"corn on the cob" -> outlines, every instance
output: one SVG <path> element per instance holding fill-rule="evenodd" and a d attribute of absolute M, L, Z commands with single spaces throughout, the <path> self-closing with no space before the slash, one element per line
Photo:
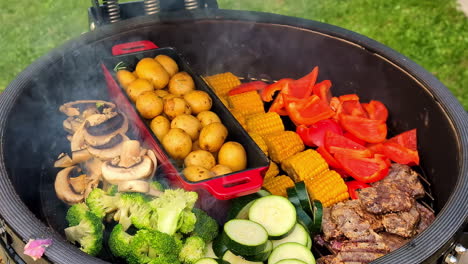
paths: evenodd
<path fill-rule="evenodd" d="M 227 73 L 223 73 L 210 76 L 205 76 L 204 79 L 219 97 L 223 97 L 227 96 L 228 92 L 232 89 L 236 87 L 241 84 L 239 78 L 230 72 L 225 72 Z"/>
<path fill-rule="evenodd" d="M 228 96 L 228 100 L 230 107 L 237 110 L 246 117 L 250 115 L 261 113 L 265 113 L 263 101 L 261 99 L 259 94 L 255 91 L 249 91 L 251 92 L 246 92 L 230 96 Z"/>
<path fill-rule="evenodd" d="M 263 137 L 258 134 L 254 132 L 250 132 L 248 133 L 250 136 L 259 147 L 265 154 L 266 155 L 268 155 L 268 147 L 265 142 L 263 138 Z"/>
<path fill-rule="evenodd" d="M 246 124 L 246 120 L 244 116 L 241 112 L 236 109 L 229 109 L 231 113 L 234 117 L 245 130 L 247 128 Z"/>
<path fill-rule="evenodd" d="M 304 150 L 304 145 L 301 139 L 298 134 L 292 131 L 283 131 L 279 132 L 268 134 L 263 137 L 268 147 L 269 153 L 270 158 L 275 162 L 280 163 L 284 160 L 297 153 Z"/>
<path fill-rule="evenodd" d="M 225 97 L 219 97 L 220 100 L 224 105 L 225 106 L 228 108 L 230 108 L 230 106 L 228 102 L 226 95 Z"/>
<path fill-rule="evenodd" d="M 281 164 L 281 168 L 296 182 L 305 180 L 307 178 L 313 178 L 320 174 L 329 169 L 327 162 L 326 162 L 318 152 L 312 149 L 310 149 L 297 153 L 290 157 L 284 160 Z"/>
<path fill-rule="evenodd" d="M 345 200 L 349 198 L 347 187 L 344 181 L 340 175 L 336 171 L 332 170 L 328 170 L 321 174 L 316 177 L 310 178 L 305 179 L 305 183 L 311 199 L 319 200 L 324 207 L 328 207 L 338 202 Z"/>
<path fill-rule="evenodd" d="M 268 169 L 265 174 L 264 178 L 264 182 L 265 181 L 277 176 L 279 173 L 279 168 L 277 164 L 275 162 L 271 161 L 270 160 L 270 164 Z"/>
<path fill-rule="evenodd" d="M 280 116 L 275 112 L 269 112 L 267 113 L 263 113 L 255 115 L 249 116 L 246 121 L 248 131 L 259 134 L 260 136 L 264 136 L 268 134 L 284 131 L 285 130 L 284 125 Z"/>
<path fill-rule="evenodd" d="M 290 177 L 284 175 L 280 175 L 269 179 L 265 181 L 264 180 L 263 186 L 264 188 L 274 195 L 278 195 L 286 197 L 287 196 L 286 189 L 294 186 L 294 183 Z"/>

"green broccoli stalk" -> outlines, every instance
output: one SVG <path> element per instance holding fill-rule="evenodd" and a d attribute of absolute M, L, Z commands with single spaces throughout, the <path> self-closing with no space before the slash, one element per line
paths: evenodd
<path fill-rule="evenodd" d="M 198 194 L 195 192 L 187 192 L 182 189 L 174 189 L 176 190 L 166 189 L 162 195 L 150 202 L 150 206 L 157 212 L 157 231 L 163 232 L 167 234 L 172 235 L 182 226 L 184 221 L 181 217 L 187 215 L 182 211 L 187 210 L 190 212 L 198 198 Z"/>
<path fill-rule="evenodd" d="M 117 197 L 119 197 L 117 204 L 117 210 L 114 216 L 114 220 L 119 222 L 123 227 L 125 231 L 130 227 L 132 223 L 131 218 L 133 213 L 137 211 L 139 207 L 144 206 L 147 202 L 146 198 L 143 194 L 139 193 L 123 193 Z"/>
<path fill-rule="evenodd" d="M 173 263 L 175 264 L 180 263 L 177 258 L 179 249 L 174 238 L 164 233 L 154 230 L 147 230 L 143 229 L 137 231 L 137 232 L 130 242 L 130 251 L 127 260 L 130 264 L 143 263 Z"/>
<path fill-rule="evenodd" d="M 133 237 L 133 236 L 127 233 L 123 230 L 123 226 L 121 224 L 117 224 L 113 229 L 109 237 L 108 244 L 111 251 L 113 255 L 118 257 L 127 258 L 130 250 L 130 243 Z"/>
<path fill-rule="evenodd" d="M 183 262 L 185 264 L 193 264 L 199 259 L 204 257 L 205 253 L 205 244 L 204 240 L 200 237 L 196 236 L 192 236 L 187 238 L 180 252 L 179 253 L 179 260 Z"/>
<path fill-rule="evenodd" d="M 197 220 L 193 231 L 191 234 L 193 236 L 198 236 L 200 237 L 207 243 L 211 242 L 218 234 L 219 232 L 219 226 L 215 219 L 214 219 L 207 214 L 202 210 L 197 208 L 193 208 L 192 211 L 195 215 Z"/>
<path fill-rule="evenodd" d="M 94 256 L 98 254 L 102 248 L 102 244 L 103 236 L 104 225 L 102 224 L 101 219 L 92 213 L 88 211 L 83 216 L 78 225 L 72 226 L 65 229 L 65 234 L 68 240 L 73 243 L 80 243 L 80 249 L 86 253 Z"/>
<path fill-rule="evenodd" d="M 78 225 L 82 218 L 83 220 L 84 216 L 89 210 L 88 206 L 84 203 L 79 203 L 71 206 L 68 210 L 66 215 L 66 219 L 69 225 L 69 226 L 73 226 Z"/>
<path fill-rule="evenodd" d="M 86 199 L 86 203 L 92 213 L 93 213 L 100 218 L 103 219 L 107 214 L 117 210 L 119 197 L 115 196 L 107 195 L 106 192 L 99 188 L 96 188 L 91 191 Z"/>

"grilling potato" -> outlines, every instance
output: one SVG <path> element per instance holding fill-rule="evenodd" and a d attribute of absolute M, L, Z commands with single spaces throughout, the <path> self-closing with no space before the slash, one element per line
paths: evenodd
<path fill-rule="evenodd" d="M 197 150 L 191 152 L 186 156 L 184 160 L 184 164 L 186 167 L 193 166 L 200 166 L 204 168 L 209 170 L 213 167 L 215 166 L 216 162 L 214 156 L 210 152 L 203 150 Z"/>
<path fill-rule="evenodd" d="M 130 84 L 131 83 L 137 79 L 137 78 L 132 72 L 125 70 L 118 70 L 116 74 L 117 79 L 122 87 L 126 90 Z"/>
<path fill-rule="evenodd" d="M 176 74 L 179 70 L 177 63 L 170 57 L 166 55 L 159 55 L 155 57 L 155 60 L 161 64 L 167 72 L 169 75 L 171 77 Z"/>
<path fill-rule="evenodd" d="M 210 96 L 206 92 L 198 90 L 194 90 L 194 91 L 189 92 L 184 95 L 184 98 L 189 105 L 191 106 L 192 112 L 192 113 L 197 114 L 203 111 L 207 111 L 211 109 L 212 105 L 212 100 Z"/>
<path fill-rule="evenodd" d="M 197 115 L 197 119 L 201 122 L 202 127 L 204 127 L 212 123 L 221 123 L 221 121 L 217 114 L 211 111 L 202 111 Z"/>
<path fill-rule="evenodd" d="M 208 179 L 213 177 L 213 173 L 208 170 L 207 169 L 200 166 L 187 166 L 183 171 L 183 173 L 186 179 L 190 181 L 194 181 L 194 182 L 203 180 Z"/>
<path fill-rule="evenodd" d="M 185 94 L 195 89 L 195 85 L 193 79 L 188 73 L 184 72 L 180 72 L 172 76 L 172 77 L 169 82 L 169 89 L 168 89 L 170 93 L 180 96 Z"/>
<path fill-rule="evenodd" d="M 169 95 L 169 92 L 167 90 L 159 89 L 154 91 L 156 95 L 162 98 L 163 98 L 168 95 Z"/>
<path fill-rule="evenodd" d="M 192 151 L 199 150 L 201 149 L 199 145 L 199 140 L 195 140 L 192 144 Z"/>
<path fill-rule="evenodd" d="M 138 96 L 143 93 L 146 92 L 152 91 L 154 90 L 153 86 L 148 80 L 142 79 L 137 79 L 131 83 L 126 90 L 128 95 L 132 102 L 135 102 Z"/>
<path fill-rule="evenodd" d="M 176 97 L 165 100 L 164 105 L 164 112 L 171 120 L 175 118 L 177 116 L 183 114 L 191 114 L 191 109 L 184 99 L 177 97 Z"/>
<path fill-rule="evenodd" d="M 199 120 L 195 117 L 191 115 L 183 114 L 179 115 L 178 115 L 172 120 L 171 124 L 171 128 L 179 128 L 185 131 L 190 136 L 192 140 L 196 140 L 199 136 L 199 135 L 201 128 L 201 124 Z"/>
<path fill-rule="evenodd" d="M 145 79 L 152 82 L 155 89 L 163 89 L 169 82 L 169 75 L 162 65 L 154 59 L 150 58 L 144 58 L 138 62 L 136 67 L 136 71 L 139 78 Z"/>
<path fill-rule="evenodd" d="M 170 121 L 165 117 L 161 115 L 156 117 L 150 122 L 150 127 L 155 136 L 157 137 L 160 142 L 168 132 L 170 129 Z"/>
<path fill-rule="evenodd" d="M 220 164 L 218 164 L 216 165 L 209 170 L 215 175 L 213 176 L 218 176 L 227 174 L 233 172 L 228 166 Z"/>
<path fill-rule="evenodd" d="M 229 141 L 222 145 L 219 151 L 218 156 L 218 160 L 219 164 L 224 165 L 228 167 L 234 171 L 239 171 L 245 169 L 247 165 L 247 159 L 246 152 L 244 148 L 241 144 L 237 142 Z"/>
<path fill-rule="evenodd" d="M 168 132 L 164 137 L 162 141 L 162 145 L 163 145 L 165 149 L 172 158 L 180 160 L 184 159 L 191 151 L 192 145 L 192 141 L 190 137 L 186 132 L 179 128 L 171 128 Z"/>
<path fill-rule="evenodd" d="M 152 91 L 150 92 L 145 92 L 139 95 L 136 100 L 136 107 L 138 111 L 142 117 L 147 119 L 151 119 L 161 114 L 163 110 L 163 100 L 153 92 Z"/>
<path fill-rule="evenodd" d="M 202 128 L 199 138 L 199 144 L 201 149 L 211 152 L 215 152 L 219 150 L 223 144 L 228 134 L 226 127 L 221 123 L 212 123 Z"/>

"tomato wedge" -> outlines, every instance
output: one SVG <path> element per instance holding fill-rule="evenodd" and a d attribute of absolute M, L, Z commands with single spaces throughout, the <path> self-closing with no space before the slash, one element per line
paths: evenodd
<path fill-rule="evenodd" d="M 244 83 L 230 90 L 228 93 L 230 96 L 246 92 L 253 91 L 263 91 L 268 85 L 268 84 L 262 81 L 254 81 L 252 82 Z"/>
<path fill-rule="evenodd" d="M 371 186 L 366 183 L 355 180 L 351 180 L 353 181 L 349 181 L 345 182 L 348 188 L 348 192 L 351 199 L 358 199 L 358 195 L 357 192 L 358 190 L 371 187 Z"/>
<path fill-rule="evenodd" d="M 325 132 L 330 131 L 340 135 L 344 133 L 341 128 L 337 122 L 331 119 L 326 119 L 317 122 L 308 127 L 301 125 L 296 128 L 296 133 L 298 133 L 305 145 L 312 147 L 319 147 L 324 145 Z"/>
<path fill-rule="evenodd" d="M 375 154 L 373 158 L 363 158 L 350 156 L 345 154 L 339 153 L 335 154 L 335 158 L 341 165 L 345 171 L 347 173 L 356 180 L 366 183 L 374 182 L 383 179 L 387 175 L 389 170 L 389 166 L 388 159 L 384 156 L 379 154 Z"/>
<path fill-rule="evenodd" d="M 341 169 L 342 167 L 331 154 L 327 151 L 325 147 L 321 146 L 316 149 L 316 150 L 324 159 L 331 168 L 337 169 Z"/>
<path fill-rule="evenodd" d="M 340 114 L 339 121 L 340 119 L 340 123 L 344 129 L 352 134 L 356 137 L 369 143 L 378 143 L 383 141 L 386 139 L 387 131 L 387 126 L 384 120 L 374 120 L 366 118 L 344 114 Z"/>
<path fill-rule="evenodd" d="M 366 104 L 362 104 L 362 105 L 366 111 L 370 119 L 387 121 L 388 115 L 388 110 L 385 105 L 381 102 L 376 100 L 371 100 L 370 102 Z"/>
<path fill-rule="evenodd" d="M 339 153 L 357 157 L 371 157 L 371 152 L 365 147 L 341 135 L 334 133 L 328 130 L 325 135 L 324 145 L 327 151 L 334 155 Z"/>

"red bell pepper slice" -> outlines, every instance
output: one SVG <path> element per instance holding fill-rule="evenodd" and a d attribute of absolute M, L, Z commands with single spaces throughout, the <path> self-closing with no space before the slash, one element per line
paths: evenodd
<path fill-rule="evenodd" d="M 304 125 L 311 125 L 321 120 L 327 119 L 331 117 L 335 114 L 333 110 L 316 95 L 312 95 L 309 97 L 301 99 L 283 93 L 283 98 L 286 109 L 291 120 L 297 125 L 303 124 Z"/>
<path fill-rule="evenodd" d="M 341 169 L 342 167 L 334 157 L 328 152 L 324 146 L 321 146 L 316 149 L 322 157 L 327 163 L 331 168 L 337 169 Z"/>
<path fill-rule="evenodd" d="M 383 141 L 386 139 L 387 131 L 387 126 L 385 121 L 379 120 L 374 120 L 366 118 L 344 114 L 340 114 L 339 120 L 343 128 L 358 138 L 365 141 L 369 143 L 378 143 Z"/>
<path fill-rule="evenodd" d="M 419 165 L 419 157 L 418 152 L 405 147 L 399 144 L 391 142 L 386 142 L 384 143 L 383 144 L 383 152 L 385 156 L 386 156 L 393 161 L 400 164 L 406 164 L 410 166 Z"/>
<path fill-rule="evenodd" d="M 288 112 L 286 110 L 284 101 L 283 94 L 280 93 L 275 99 L 270 107 L 268 111 L 271 112 L 275 112 L 282 116 L 287 116 L 288 114 Z"/>
<path fill-rule="evenodd" d="M 318 74 L 318 67 L 314 67 L 312 71 L 310 73 L 303 77 L 297 80 L 291 81 L 287 87 L 283 90 L 283 92 L 291 96 L 293 96 L 297 98 L 304 98 L 308 97 L 312 95 L 314 86 L 316 82 Z"/>
<path fill-rule="evenodd" d="M 381 102 L 376 100 L 371 100 L 370 102 L 366 104 L 362 104 L 362 105 L 366 111 L 370 119 L 387 121 L 388 115 L 388 110 L 385 105 Z"/>
<path fill-rule="evenodd" d="M 359 101 L 359 97 L 355 94 L 346 94 L 338 97 L 340 101 L 340 102 L 351 101 Z"/>
<path fill-rule="evenodd" d="M 273 96 L 275 92 L 279 91 L 283 91 L 286 87 L 288 87 L 290 82 L 294 81 L 293 79 L 289 78 L 283 78 L 285 79 L 281 79 L 275 83 L 269 85 L 263 89 L 260 94 L 261 97 L 264 102 L 269 102 L 273 100 Z"/>
<path fill-rule="evenodd" d="M 312 147 L 320 147 L 324 145 L 325 132 L 330 131 L 340 135 L 343 134 L 342 129 L 337 122 L 331 119 L 324 119 L 308 127 L 301 125 L 296 128 L 296 131 L 299 135 L 303 141 L 305 145 Z"/>
<path fill-rule="evenodd" d="M 349 115 L 362 117 L 366 118 L 368 117 L 367 113 L 358 100 L 347 100 L 347 101 L 343 101 L 341 104 L 342 107 L 341 112 Z"/>
<path fill-rule="evenodd" d="M 333 111 L 338 111 L 338 109 L 341 103 L 338 98 L 339 97 L 332 97 L 329 104 Z"/>
<path fill-rule="evenodd" d="M 397 143 L 403 146 L 412 150 L 417 150 L 417 133 L 416 129 L 412 129 L 404 132 L 400 134 L 389 139 L 388 142 L 392 142 Z"/>
<path fill-rule="evenodd" d="M 332 154 L 340 153 L 358 157 L 371 157 L 371 152 L 365 147 L 341 135 L 334 133 L 328 130 L 325 135 L 324 144 L 326 150 Z"/>
<path fill-rule="evenodd" d="M 335 156 L 335 158 L 342 166 L 345 171 L 352 177 L 357 180 L 365 183 L 369 183 L 377 181 L 382 179 L 388 174 L 389 168 L 389 164 L 386 157 L 382 155 L 375 154 L 373 158 L 363 158 L 350 156 L 345 154 L 337 153 Z"/>
<path fill-rule="evenodd" d="M 370 150 L 372 154 L 379 154 L 384 155 L 383 148 L 383 144 L 381 143 L 377 143 L 373 144 L 367 144 L 366 147 Z"/>
<path fill-rule="evenodd" d="M 329 104 L 332 97 L 330 89 L 332 85 L 331 81 L 329 80 L 325 80 L 321 82 L 314 85 L 313 90 L 313 94 L 314 94 L 320 97 L 321 100 L 328 104 Z"/>
<path fill-rule="evenodd" d="M 244 83 L 230 90 L 228 93 L 230 96 L 246 92 L 253 91 L 263 91 L 268 85 L 268 84 L 262 81 L 254 81 L 252 82 Z"/>
<path fill-rule="evenodd" d="M 366 183 L 355 180 L 351 180 L 353 181 L 349 181 L 345 182 L 348 188 L 348 192 L 351 199 L 357 199 L 359 198 L 357 192 L 358 190 L 371 187 L 371 186 Z"/>
<path fill-rule="evenodd" d="M 361 145 L 365 146 L 366 144 L 366 142 L 356 137 L 352 134 L 348 132 L 344 132 L 343 135 L 344 136 L 349 139 Z"/>

